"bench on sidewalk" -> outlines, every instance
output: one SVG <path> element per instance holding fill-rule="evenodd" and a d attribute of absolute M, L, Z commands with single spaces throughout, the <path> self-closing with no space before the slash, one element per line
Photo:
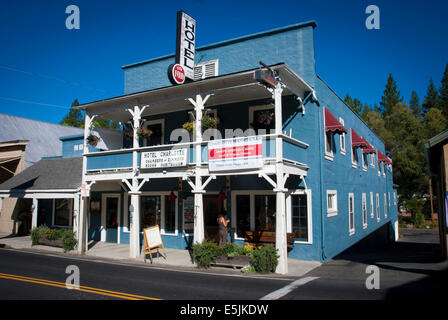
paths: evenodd
<path fill-rule="evenodd" d="M 276 238 L 276 234 L 275 232 L 263 231 L 246 231 L 245 234 L 245 240 L 249 243 L 257 245 L 261 245 L 274 244 L 275 246 Z M 294 243 L 295 238 L 295 234 L 293 233 L 287 233 L 287 245 L 288 251 L 292 250 Z"/>

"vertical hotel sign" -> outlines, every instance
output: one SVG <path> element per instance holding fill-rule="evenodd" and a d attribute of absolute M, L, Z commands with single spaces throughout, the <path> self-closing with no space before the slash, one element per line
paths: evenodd
<path fill-rule="evenodd" d="M 194 80 L 195 45 L 196 21 L 191 17 L 183 11 L 177 11 L 177 28 L 176 51 L 176 63 L 182 66 L 185 73 L 185 77 Z"/>
<path fill-rule="evenodd" d="M 262 138 L 257 136 L 252 137 L 245 137 L 221 140 L 213 140 L 208 143 L 208 151 L 209 171 L 223 171 L 247 169 L 255 169 L 263 166 L 263 161 Z"/>

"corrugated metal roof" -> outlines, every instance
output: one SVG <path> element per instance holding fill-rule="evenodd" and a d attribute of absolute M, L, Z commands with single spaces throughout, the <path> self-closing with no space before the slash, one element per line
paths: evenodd
<path fill-rule="evenodd" d="M 19 140 L 30 140 L 29 144 L 26 146 L 25 163 L 25 167 L 28 167 L 37 162 L 43 157 L 47 157 L 62 156 L 62 143 L 59 139 L 59 137 L 83 133 L 83 129 L 59 125 L 52 123 L 0 113 L 0 142 L 4 141 Z"/>

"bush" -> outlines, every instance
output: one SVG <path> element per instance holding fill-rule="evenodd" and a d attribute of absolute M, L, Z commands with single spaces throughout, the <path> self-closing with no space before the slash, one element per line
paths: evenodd
<path fill-rule="evenodd" d="M 228 243 L 223 246 L 223 247 L 219 249 L 219 253 L 217 254 L 222 254 L 228 257 L 233 257 L 239 255 L 244 255 L 247 253 L 246 252 L 243 247 L 239 245 L 236 243 Z"/>
<path fill-rule="evenodd" d="M 71 230 L 66 230 L 62 231 L 62 244 L 64 252 L 67 252 L 73 250 L 77 247 L 77 241 L 75 233 Z"/>
<path fill-rule="evenodd" d="M 220 253 L 220 249 L 213 243 L 205 240 L 201 243 L 196 243 L 192 245 L 193 251 L 193 258 L 198 268 L 209 269 L 210 265 Z"/>
<path fill-rule="evenodd" d="M 65 253 L 75 249 L 77 245 L 77 241 L 75 233 L 69 229 L 51 229 L 46 226 L 42 225 L 32 229 L 31 234 L 32 245 L 39 245 L 39 239 L 43 237 L 49 240 L 55 240 L 62 239 L 62 247 Z"/>
<path fill-rule="evenodd" d="M 271 245 L 263 246 L 256 249 L 252 251 L 251 258 L 251 264 L 254 268 L 255 272 L 264 274 L 276 272 L 275 271 L 278 264 L 278 260 L 279 256 L 277 255 L 277 251 L 275 247 Z"/>
<path fill-rule="evenodd" d="M 46 226 L 42 225 L 41 226 L 33 228 L 31 232 L 31 235 L 32 245 L 38 245 L 38 241 L 40 237 L 44 236 L 48 231 L 50 229 Z"/>

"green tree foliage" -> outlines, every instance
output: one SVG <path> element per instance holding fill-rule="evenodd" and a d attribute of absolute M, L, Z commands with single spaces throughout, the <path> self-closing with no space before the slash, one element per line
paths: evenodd
<path fill-rule="evenodd" d="M 438 107 L 442 112 L 445 118 L 448 119 L 448 65 L 447 63 L 444 73 L 443 77 L 441 81 L 441 86 L 439 90 L 439 98 Z"/>
<path fill-rule="evenodd" d="M 346 94 L 344 101 L 350 108 L 358 114 L 361 115 L 363 108 L 363 106 L 360 100 L 356 99 L 352 99 L 349 94 Z"/>
<path fill-rule="evenodd" d="M 420 120 L 422 116 L 422 112 L 420 104 L 420 101 L 416 91 L 414 89 L 411 94 L 410 105 L 409 105 L 412 112 L 416 118 Z"/>
<path fill-rule="evenodd" d="M 74 107 L 79 105 L 79 103 L 77 99 L 75 99 L 72 104 L 70 110 L 66 116 L 64 116 L 64 117 L 60 123 L 61 125 L 75 127 L 82 128 L 84 125 L 84 117 L 81 111 L 73 108 Z"/>
<path fill-rule="evenodd" d="M 80 104 L 76 98 L 71 106 L 71 108 L 67 115 L 65 115 L 60 124 L 67 126 L 77 127 L 80 128 L 84 128 L 84 116 L 81 111 L 73 108 L 74 106 L 78 106 Z M 96 127 L 112 129 L 116 130 L 120 129 L 120 124 L 118 121 L 110 120 L 105 119 L 100 117 L 96 117 L 92 127 Z"/>
<path fill-rule="evenodd" d="M 382 96 L 380 104 L 382 113 L 386 115 L 390 114 L 391 110 L 398 102 L 402 102 L 403 100 L 404 99 L 400 98 L 400 93 L 398 90 L 397 85 L 395 80 L 393 79 L 392 74 L 389 74 L 387 81 L 386 87 Z"/>
<path fill-rule="evenodd" d="M 425 137 L 428 139 L 438 134 L 443 131 L 447 128 L 447 121 L 441 110 L 436 108 L 432 108 L 424 115 Z"/>
<path fill-rule="evenodd" d="M 438 104 L 438 99 L 439 99 L 437 90 L 431 77 L 427 90 L 427 93 L 422 103 L 422 108 L 423 114 L 425 114 L 432 108 L 436 108 Z"/>

